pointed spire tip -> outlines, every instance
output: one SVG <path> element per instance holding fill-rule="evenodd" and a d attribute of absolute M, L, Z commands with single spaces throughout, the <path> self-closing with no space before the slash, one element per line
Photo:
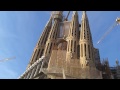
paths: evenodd
<path fill-rule="evenodd" d="M 86 11 L 83 11 L 82 15 L 82 19 L 88 18 L 87 17 Z"/>
<path fill-rule="evenodd" d="M 77 11 L 73 11 L 73 15 L 74 15 L 79 13 Z"/>

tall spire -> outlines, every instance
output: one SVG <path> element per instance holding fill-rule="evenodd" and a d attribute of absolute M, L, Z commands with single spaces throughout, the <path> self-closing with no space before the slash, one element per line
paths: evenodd
<path fill-rule="evenodd" d="M 90 29 L 89 22 L 86 12 L 87 11 L 83 11 L 82 17 L 81 28 L 81 36 L 80 36 L 82 41 L 82 39 L 86 39 L 91 42 L 92 42 L 91 32 Z"/>
<path fill-rule="evenodd" d="M 82 20 L 87 19 L 88 19 L 86 12 L 87 11 L 83 11 L 82 18 Z"/>
<path fill-rule="evenodd" d="M 81 24 L 80 37 L 80 55 L 81 53 L 80 59 L 82 66 L 82 67 L 86 67 L 87 63 L 89 63 L 88 67 L 89 66 L 94 66 L 95 56 L 94 58 L 94 53 L 93 49 L 94 51 L 92 40 L 90 29 L 89 24 L 88 18 L 86 12 L 87 11 L 83 11 Z"/>
<path fill-rule="evenodd" d="M 76 15 L 78 16 L 78 12 L 77 11 L 73 11 L 73 16 Z"/>
<path fill-rule="evenodd" d="M 48 34 L 48 39 L 46 43 L 45 49 L 44 56 L 48 56 L 49 57 L 51 53 L 52 49 L 52 48 L 55 44 L 55 42 L 57 38 L 60 25 L 60 23 L 62 20 L 62 12 L 64 11 L 54 11 L 53 16 L 52 16 L 54 20 L 54 22 L 50 31 L 49 36 Z"/>
<path fill-rule="evenodd" d="M 77 11 L 73 11 L 72 20 L 70 26 L 69 35 L 71 35 L 73 37 L 77 37 L 78 33 L 79 24 L 78 17 L 78 12 Z"/>
<path fill-rule="evenodd" d="M 52 25 L 52 16 L 51 16 L 45 27 L 45 28 L 40 38 L 39 39 L 37 44 L 35 48 L 34 47 L 34 52 L 33 53 L 29 64 L 28 67 L 34 63 L 36 61 L 43 55 L 45 46 L 48 36 L 49 33 Z"/>
<path fill-rule="evenodd" d="M 77 58 L 77 52 L 78 38 L 79 25 L 78 16 L 78 12 L 77 11 L 73 11 L 72 20 L 71 21 L 69 33 L 67 39 L 68 44 L 67 49 L 67 54 L 66 59 L 69 60 L 70 60 L 71 57 L 72 59 L 75 58 L 73 59 Z"/>
<path fill-rule="evenodd" d="M 46 26 L 52 26 L 52 13 L 50 17 L 50 18 L 47 23 Z"/>
<path fill-rule="evenodd" d="M 58 20 L 58 18 L 61 22 L 62 21 L 63 15 L 62 16 L 63 12 L 64 11 L 53 11 L 53 18 Z"/>

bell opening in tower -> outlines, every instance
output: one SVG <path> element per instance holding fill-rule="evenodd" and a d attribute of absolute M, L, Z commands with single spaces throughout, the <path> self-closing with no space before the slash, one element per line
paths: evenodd
<path fill-rule="evenodd" d="M 65 22 L 61 22 L 60 24 L 60 28 L 59 31 L 60 29 L 59 33 L 58 38 L 66 38 L 68 35 L 70 27 L 70 21 L 63 21 Z"/>

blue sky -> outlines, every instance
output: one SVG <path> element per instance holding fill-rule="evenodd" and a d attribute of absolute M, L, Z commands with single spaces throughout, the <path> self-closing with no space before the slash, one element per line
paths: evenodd
<path fill-rule="evenodd" d="M 8 61 L 2 62 L 0 62 L 0 78 L 5 79 L 15 79 L 19 77 L 26 69 L 27 65 L 28 64 L 32 54 L 34 48 L 44 28 L 44 27 L 50 16 L 50 12 L 48 11 L 0 11 L 0 60 L 4 59 L 5 58 L 15 57 L 17 58 Z M 119 61 L 120 59 L 120 41 L 119 43 L 120 37 L 119 38 L 120 33 L 120 26 L 116 26 L 103 41 L 99 44 L 98 45 L 96 44 L 97 42 L 101 37 L 115 21 L 116 17 L 120 17 L 120 11 L 88 11 L 87 13 L 89 20 L 91 30 L 93 41 L 94 47 L 99 48 L 101 61 L 104 58 L 108 58 L 111 66 L 114 66 L 116 58 L 118 58 Z M 79 12 L 79 21 L 81 21 L 81 16 L 82 12 L 80 10 Z M 72 12 L 71 12 L 69 17 L 69 21 L 71 18 Z M 67 10 L 63 13 L 66 15 Z"/>

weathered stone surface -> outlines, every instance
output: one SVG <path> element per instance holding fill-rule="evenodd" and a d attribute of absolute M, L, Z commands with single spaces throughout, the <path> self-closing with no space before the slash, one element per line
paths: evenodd
<path fill-rule="evenodd" d="M 99 61 L 96 54 L 95 53 L 93 44 L 92 39 L 92 35 L 91 35 L 89 23 L 87 15 L 85 11 L 83 13 L 82 18 L 81 25 L 79 25 L 79 20 L 78 13 L 77 11 L 73 11 L 72 19 L 69 21 L 63 21 L 62 12 L 64 11 L 55 11 L 54 16 L 52 16 L 53 20 L 53 25 L 52 23 L 52 19 L 49 20 L 49 24 L 46 24 L 50 27 L 45 28 L 45 30 L 42 35 L 33 53 L 29 66 L 33 65 L 34 62 L 38 62 L 37 61 L 43 54 L 45 57 L 44 61 L 45 60 L 49 61 L 46 64 L 45 62 L 42 68 L 41 65 L 42 61 L 38 64 L 36 64 L 40 67 L 36 67 L 37 71 L 34 68 L 32 72 L 32 69 L 31 69 L 28 74 L 31 74 L 30 79 L 35 78 L 33 79 L 44 79 L 48 78 L 55 79 L 63 79 L 63 76 L 65 73 L 66 79 L 100 79 L 102 78 L 101 73 L 100 71 L 96 69 L 96 57 L 97 59 L 97 67 Z M 27 76 L 26 73 L 20 78 L 24 78 L 24 80 Z M 44 68 L 48 69 L 44 71 L 41 70 Z M 35 75 L 34 73 L 35 71 Z"/>

